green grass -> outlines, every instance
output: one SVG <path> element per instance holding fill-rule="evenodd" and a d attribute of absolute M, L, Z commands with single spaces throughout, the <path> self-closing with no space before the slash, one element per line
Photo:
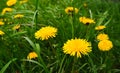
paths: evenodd
<path fill-rule="evenodd" d="M 2 36 L 0 36 L 0 72 L 5 73 L 58 73 L 119 73 L 120 71 L 120 38 L 119 40 L 120 32 L 120 17 L 120 1 L 116 2 L 108 0 L 73 0 L 73 2 L 70 0 L 29 0 L 28 2 L 21 5 L 18 3 L 13 6 L 10 7 L 15 9 L 11 12 L 9 12 L 4 15 L 0 15 L 0 19 L 8 19 L 3 21 L 6 23 L 2 26 L 0 26 L 0 30 L 4 31 L 6 33 Z M 72 56 L 64 54 L 62 49 L 63 46 L 66 41 L 73 38 L 79 38 L 86 39 L 91 42 L 92 46 L 92 52 L 87 55 L 81 57 L 83 58 L 76 58 Z M 98 41 L 96 39 L 97 32 L 93 28 L 97 25 L 106 25 L 106 29 L 101 32 L 103 32 L 109 35 L 110 40 L 113 42 L 113 46 L 114 46 L 110 51 L 104 52 L 100 51 L 97 46 L 98 45 Z M 49 25 L 57 28 L 58 30 L 57 35 L 55 38 L 51 38 L 45 41 L 35 39 L 35 35 L 34 37 L 35 32 L 39 30 L 40 28 L 45 26 L 49 26 Z M 89 27 L 89 28 L 80 23 L 79 18 L 81 16 L 85 16 L 94 19 L 96 23 Z M 78 8 L 79 10 L 78 14 L 73 14 L 73 16 L 67 15 L 64 10 L 67 6 L 72 6 Z M 27 54 L 32 51 L 34 51 L 38 54 L 38 58 L 30 60 L 27 59 Z M 0 2 L 0 11 L 1 13 L 3 8 L 7 7 L 6 2 L 7 0 Z M 13 16 L 19 13 L 24 14 L 24 17 L 20 19 L 14 19 Z M 12 27 L 17 24 L 21 25 L 20 29 L 12 31 Z M 85 2 L 87 5 L 87 7 L 82 6 Z"/>

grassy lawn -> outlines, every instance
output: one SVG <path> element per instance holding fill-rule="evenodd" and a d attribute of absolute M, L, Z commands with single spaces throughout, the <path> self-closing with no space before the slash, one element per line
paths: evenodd
<path fill-rule="evenodd" d="M 0 5 L 0 73 L 119 73 L 120 71 L 120 37 L 119 39 L 120 33 L 120 1 L 118 0 L 1 0 Z"/>

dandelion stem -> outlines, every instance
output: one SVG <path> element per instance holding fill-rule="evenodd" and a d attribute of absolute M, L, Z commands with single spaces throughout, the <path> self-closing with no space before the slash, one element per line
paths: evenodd
<path fill-rule="evenodd" d="M 75 73 L 75 70 L 74 72 L 75 68 L 75 64 L 77 60 L 77 58 L 75 54 L 73 62 L 72 69 L 71 73 Z"/>
<path fill-rule="evenodd" d="M 70 19 L 71 28 L 72 32 L 71 30 L 72 34 L 72 38 L 74 38 L 74 31 L 73 20 L 73 16 L 71 16 Z"/>
<path fill-rule="evenodd" d="M 75 10 L 74 5 L 74 1 L 71 1 L 72 7 L 73 5 L 73 10 L 70 20 L 72 31 L 72 38 L 74 38 L 74 25 L 73 25 L 75 17 Z"/>
<path fill-rule="evenodd" d="M 54 54 L 55 55 L 56 55 L 56 51 L 55 50 L 52 46 L 52 45 L 50 41 L 47 42 L 49 43 L 51 50 L 52 48 L 52 50 Z"/>
<path fill-rule="evenodd" d="M 63 63 L 66 57 L 66 55 L 64 55 L 64 56 L 61 63 L 60 64 L 60 68 L 58 72 L 59 73 L 61 73 L 61 68 L 62 70 Z"/>
<path fill-rule="evenodd" d="M 88 39 L 89 37 L 88 33 L 89 35 L 89 29 L 90 25 L 88 25 L 86 29 L 86 31 L 85 38 Z"/>
<path fill-rule="evenodd" d="M 35 18 L 35 30 L 37 26 L 38 12 L 38 8 L 39 0 L 36 0 L 35 13 L 36 11 Z"/>

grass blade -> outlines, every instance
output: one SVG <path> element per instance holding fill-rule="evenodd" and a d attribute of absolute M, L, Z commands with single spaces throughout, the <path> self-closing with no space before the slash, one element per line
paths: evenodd
<path fill-rule="evenodd" d="M 37 64 L 38 65 L 42 67 L 44 66 L 38 62 L 34 60 L 22 59 L 22 61 L 26 61 Z"/>
<path fill-rule="evenodd" d="M 4 73 L 7 68 L 8 68 L 11 63 L 17 60 L 17 58 L 15 58 L 11 60 L 1 69 L 0 73 Z"/>
<path fill-rule="evenodd" d="M 36 48 L 34 44 L 28 37 L 24 37 L 34 49 Z"/>

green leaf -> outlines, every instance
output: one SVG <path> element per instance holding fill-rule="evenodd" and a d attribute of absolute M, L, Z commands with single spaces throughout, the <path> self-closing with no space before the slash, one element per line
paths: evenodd
<path fill-rule="evenodd" d="M 17 60 L 17 58 L 15 58 L 11 60 L 1 69 L 0 73 L 4 73 L 5 71 L 11 63 Z"/>
<path fill-rule="evenodd" d="M 113 18 L 111 18 L 103 25 L 107 26 L 107 25 L 111 20 Z"/>
<path fill-rule="evenodd" d="M 40 46 L 37 42 L 36 44 L 36 46 L 35 51 L 38 53 L 36 54 L 40 54 Z"/>
<path fill-rule="evenodd" d="M 79 71 L 84 67 L 89 64 L 87 63 L 83 64 L 78 70 Z"/>
<path fill-rule="evenodd" d="M 34 63 L 42 67 L 44 66 L 38 62 L 34 60 L 23 59 L 20 61 L 28 61 L 32 63 Z"/>
<path fill-rule="evenodd" d="M 120 69 L 113 69 L 111 70 L 115 73 L 120 72 Z"/>
<path fill-rule="evenodd" d="M 24 37 L 29 43 L 33 48 L 34 50 L 36 48 L 34 43 L 27 37 Z"/>
<path fill-rule="evenodd" d="M 24 32 L 18 32 L 10 36 L 12 37 L 18 35 L 24 34 L 28 32 L 26 31 L 22 31 Z"/>
<path fill-rule="evenodd" d="M 102 24 L 103 24 L 103 22 L 108 15 L 108 11 L 105 11 L 101 17 L 101 19 L 100 17 L 97 23 L 98 26 Z"/>

